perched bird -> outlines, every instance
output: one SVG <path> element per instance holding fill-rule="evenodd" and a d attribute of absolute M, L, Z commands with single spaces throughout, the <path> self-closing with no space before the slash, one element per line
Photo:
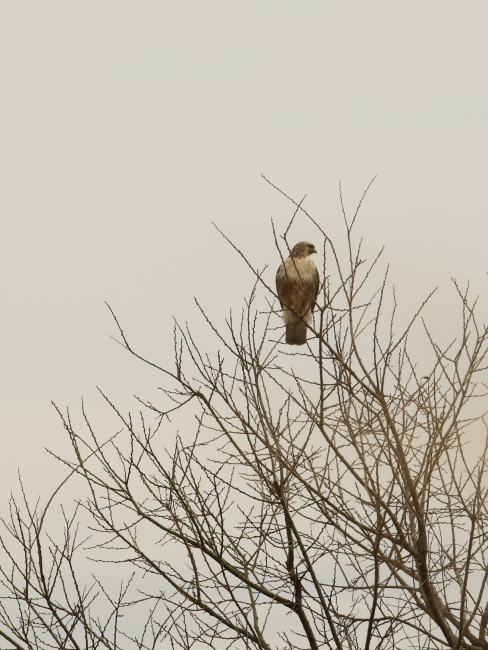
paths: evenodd
<path fill-rule="evenodd" d="M 296 244 L 293 248 L 290 255 L 279 268 L 276 277 L 277 292 L 283 311 L 283 319 L 286 326 L 286 343 L 292 345 L 302 345 L 306 343 L 307 333 L 306 323 L 310 324 L 312 320 L 312 315 L 319 289 L 320 280 L 318 272 L 311 255 L 317 252 L 313 244 L 303 241 Z"/>

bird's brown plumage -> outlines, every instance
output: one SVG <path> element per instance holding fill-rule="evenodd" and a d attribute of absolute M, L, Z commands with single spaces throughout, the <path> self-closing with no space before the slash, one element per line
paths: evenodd
<path fill-rule="evenodd" d="M 286 328 L 286 343 L 292 345 L 302 345 L 306 342 L 307 334 L 307 324 L 311 324 L 313 311 L 318 293 L 320 281 L 317 269 L 311 255 L 317 251 L 311 242 L 302 241 L 295 245 L 290 255 L 278 269 L 276 280 L 277 293 L 283 310 L 283 318 Z"/>

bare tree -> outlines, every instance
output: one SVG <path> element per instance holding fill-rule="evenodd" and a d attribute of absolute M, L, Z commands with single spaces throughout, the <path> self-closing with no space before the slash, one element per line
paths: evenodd
<path fill-rule="evenodd" d="M 120 422 L 120 431 L 112 438 L 94 431 L 87 416 L 82 426 L 73 424 L 69 415 L 60 413 L 72 444 L 73 458 L 63 460 L 88 491 L 70 515 L 63 512 L 64 537 L 48 533 L 49 508 L 12 501 L 11 519 L 4 522 L 0 635 L 16 648 L 312 648 L 488 648 L 487 431 L 484 416 L 487 329 L 476 320 L 476 300 L 454 283 L 460 307 L 458 337 L 445 345 L 437 343 L 421 313 L 430 295 L 402 328 L 397 322 L 396 298 L 380 268 L 381 254 L 368 264 L 354 235 L 359 207 L 350 219 L 343 208 L 345 242 L 334 242 L 301 203 L 291 200 L 296 210 L 282 237 L 273 236 L 282 259 L 290 249 L 289 233 L 301 218 L 315 225 L 323 256 L 322 286 L 306 348 L 286 347 L 273 283 L 236 248 L 254 277 L 254 286 L 238 318 L 232 313 L 222 328 L 198 305 L 218 345 L 214 353 L 203 351 L 188 327 L 174 324 L 174 366 L 165 368 L 139 355 L 113 313 L 121 344 L 130 354 L 159 370 L 166 384 L 160 404 L 142 401 L 138 416 L 125 415 L 104 395 Z M 475 436 L 482 442 L 476 452 L 465 445 Z M 421 334 L 429 346 L 417 352 Z"/>

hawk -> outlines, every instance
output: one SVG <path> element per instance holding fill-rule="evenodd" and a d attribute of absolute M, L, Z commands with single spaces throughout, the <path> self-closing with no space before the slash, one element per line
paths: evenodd
<path fill-rule="evenodd" d="M 276 277 L 277 292 L 283 311 L 283 319 L 286 326 L 286 343 L 292 345 L 302 345 L 306 343 L 307 333 L 307 326 L 312 320 L 312 315 L 319 289 L 320 280 L 318 272 L 311 255 L 317 252 L 313 244 L 305 240 L 296 244 L 292 249 L 291 254 L 278 269 Z"/>

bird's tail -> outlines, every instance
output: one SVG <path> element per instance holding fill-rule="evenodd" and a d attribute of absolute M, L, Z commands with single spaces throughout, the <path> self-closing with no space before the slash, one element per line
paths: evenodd
<path fill-rule="evenodd" d="M 306 324 L 302 322 L 295 323 L 286 325 L 286 343 L 292 345 L 302 345 L 306 343 L 307 335 L 307 329 Z"/>

